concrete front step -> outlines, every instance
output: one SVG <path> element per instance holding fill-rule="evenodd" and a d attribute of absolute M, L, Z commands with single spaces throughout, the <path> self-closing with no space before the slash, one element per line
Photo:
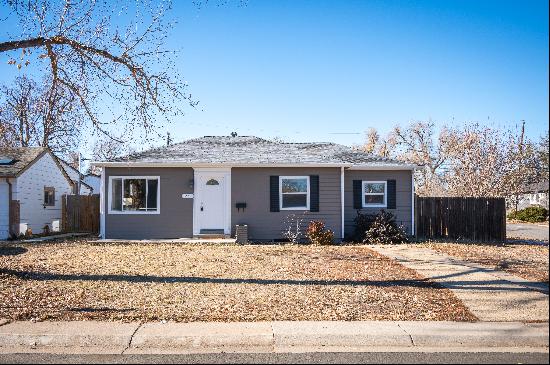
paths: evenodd
<path fill-rule="evenodd" d="M 202 233 L 193 236 L 193 239 L 203 239 L 201 240 L 208 239 L 228 239 L 232 237 L 230 235 L 222 234 Z"/>
<path fill-rule="evenodd" d="M 539 324 L 480 322 L 473 323 L 457 322 L 416 322 L 382 321 L 348 322 L 299 322 L 191 323 L 124 323 L 83 321 L 79 322 L 15 322 L 0 326 L 0 353 L 29 352 L 87 353 L 91 351 L 102 351 L 106 353 L 143 354 L 247 352 L 320 352 L 343 351 L 374 352 L 392 348 L 404 351 L 414 351 L 427 348 L 449 351 L 532 348 L 548 351 L 548 322 Z"/>

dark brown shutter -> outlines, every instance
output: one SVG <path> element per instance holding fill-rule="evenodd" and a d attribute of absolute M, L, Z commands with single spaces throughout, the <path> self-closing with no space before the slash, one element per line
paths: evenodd
<path fill-rule="evenodd" d="M 396 180 L 387 180 L 387 209 L 396 209 Z"/>
<path fill-rule="evenodd" d="M 270 176 L 270 211 L 273 212 L 278 212 L 280 211 L 279 196 L 279 176 Z"/>
<path fill-rule="evenodd" d="M 354 209 L 361 209 L 363 204 L 362 203 L 363 199 L 362 192 L 362 180 L 353 180 L 353 205 Z"/>
<path fill-rule="evenodd" d="M 310 178 L 310 211 L 313 212 L 319 212 L 319 176 L 317 175 L 311 175 Z"/>

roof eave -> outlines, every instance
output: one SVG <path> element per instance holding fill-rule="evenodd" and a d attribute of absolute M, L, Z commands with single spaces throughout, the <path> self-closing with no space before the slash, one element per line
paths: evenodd
<path fill-rule="evenodd" d="M 171 162 L 109 162 L 93 161 L 90 165 L 98 167 L 179 167 L 202 168 L 214 168 L 218 167 L 222 168 L 233 167 L 316 167 L 343 167 L 352 170 L 413 170 L 418 166 L 407 164 L 375 163 L 369 164 L 335 163 L 193 163 Z"/>

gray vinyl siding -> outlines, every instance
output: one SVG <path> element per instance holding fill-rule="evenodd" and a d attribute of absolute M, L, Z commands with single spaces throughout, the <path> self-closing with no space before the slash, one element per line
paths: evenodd
<path fill-rule="evenodd" d="M 326 224 L 327 228 L 333 230 L 337 239 L 340 237 L 341 208 L 340 193 L 340 168 L 232 168 L 231 175 L 232 203 L 232 229 L 234 233 L 235 224 L 247 224 L 249 228 L 249 239 L 254 240 L 273 240 L 283 238 L 282 233 L 285 227 L 285 218 L 291 214 L 303 214 L 305 227 L 310 220 L 321 220 Z M 300 176 L 319 175 L 319 212 L 285 210 L 278 212 L 270 212 L 270 178 L 272 176 Z M 244 202 L 248 205 L 245 210 L 238 211 L 234 205 L 238 202 Z"/>
<path fill-rule="evenodd" d="M 355 228 L 353 221 L 357 214 L 357 210 L 353 206 L 353 180 L 372 181 L 377 181 L 396 180 L 396 209 L 374 208 L 361 209 L 362 212 L 369 213 L 376 213 L 383 209 L 395 214 L 398 223 L 403 224 L 406 228 L 408 233 L 411 233 L 411 224 L 412 202 L 411 194 L 412 190 L 411 177 L 412 172 L 408 170 L 394 171 L 389 171 L 347 170 L 345 173 L 345 210 L 345 232 L 346 236 L 352 235 Z"/>
<path fill-rule="evenodd" d="M 118 168 L 106 167 L 105 172 L 105 238 L 139 239 L 172 238 L 193 237 L 193 199 L 184 199 L 180 195 L 193 193 L 190 183 L 194 175 L 192 168 Z M 110 176 L 160 176 L 160 214 L 135 214 L 129 215 L 108 213 L 108 185 Z"/>

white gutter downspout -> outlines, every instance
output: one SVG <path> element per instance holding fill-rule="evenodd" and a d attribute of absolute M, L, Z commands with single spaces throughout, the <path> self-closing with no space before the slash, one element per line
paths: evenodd
<path fill-rule="evenodd" d="M 411 209 L 411 235 L 414 236 L 415 234 L 415 194 L 414 173 L 414 169 L 411 173 Z"/>
<path fill-rule="evenodd" d="M 13 217 L 12 216 L 13 213 L 11 204 L 13 191 L 12 187 L 12 183 L 8 180 L 10 179 L 6 177 L 6 179 L 5 180 L 8 186 L 8 237 L 11 238 L 13 234 L 15 234 L 13 225 L 12 224 Z"/>
<path fill-rule="evenodd" d="M 105 239 L 105 167 L 102 167 L 101 170 L 100 196 L 100 235 L 101 239 Z"/>
<path fill-rule="evenodd" d="M 344 174 L 344 168 L 342 165 L 341 170 L 340 184 L 341 202 L 341 239 L 343 240 L 345 236 L 345 230 L 344 226 L 345 222 L 344 217 L 344 185 L 345 181 Z"/>

